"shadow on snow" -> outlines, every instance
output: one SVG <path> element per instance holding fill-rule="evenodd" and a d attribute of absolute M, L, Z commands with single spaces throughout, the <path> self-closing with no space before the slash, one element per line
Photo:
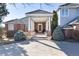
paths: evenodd
<path fill-rule="evenodd" d="M 50 45 L 40 41 L 41 40 L 32 39 L 28 41 L 18 42 L 19 43 L 16 42 L 15 44 L 11 44 L 0 46 L 0 56 L 28 56 L 27 51 L 28 50 L 23 50 L 25 49 L 17 44 L 24 45 L 26 45 L 31 43 L 32 42 L 37 42 L 43 45 L 56 49 L 64 52 L 66 55 L 71 56 L 79 56 L 79 50 L 78 52 L 79 48 L 79 43 L 77 43 L 65 42 L 59 41 L 61 42 L 54 41 L 55 43 L 59 48 L 55 47 L 52 45 Z"/>
<path fill-rule="evenodd" d="M 24 47 L 19 46 L 16 42 L 15 44 L 9 44 L 1 46 L 0 47 L 0 56 L 28 56 L 26 53 L 28 52 L 22 48 Z M 22 44 L 28 44 L 26 43 L 19 43 Z"/>
<path fill-rule="evenodd" d="M 60 41 L 61 42 L 55 42 L 58 46 L 66 55 L 71 56 L 79 56 L 79 43 L 68 42 L 64 42 Z"/>

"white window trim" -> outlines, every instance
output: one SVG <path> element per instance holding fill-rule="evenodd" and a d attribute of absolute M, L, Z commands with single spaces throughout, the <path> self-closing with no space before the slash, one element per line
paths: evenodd
<path fill-rule="evenodd" d="M 14 24 L 8 24 L 8 30 L 14 30 Z"/>
<path fill-rule="evenodd" d="M 64 17 L 69 17 L 69 7 L 68 9 L 67 7 L 68 11 L 68 15 L 62 15 L 61 13 L 62 13 L 62 8 L 61 10 L 60 14 L 61 14 L 61 16 Z M 65 8 L 63 8 L 63 9 L 67 9 Z"/>

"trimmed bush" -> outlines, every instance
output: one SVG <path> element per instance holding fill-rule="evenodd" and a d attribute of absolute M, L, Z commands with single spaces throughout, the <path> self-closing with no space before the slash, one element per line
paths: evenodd
<path fill-rule="evenodd" d="M 56 27 L 56 28 L 53 33 L 53 39 L 56 40 L 64 40 L 65 38 L 64 39 L 64 34 L 61 27 L 60 26 Z"/>
<path fill-rule="evenodd" d="M 14 40 L 17 41 L 26 40 L 26 37 L 23 31 L 20 30 L 18 31 L 14 34 Z"/>

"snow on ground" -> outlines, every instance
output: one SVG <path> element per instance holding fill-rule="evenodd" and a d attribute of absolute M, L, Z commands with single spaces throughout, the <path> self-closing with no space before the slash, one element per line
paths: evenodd
<path fill-rule="evenodd" d="M 46 40 L 32 40 L 28 42 L 27 41 L 23 41 L 18 43 L 14 43 L 5 45 L 1 45 L 0 48 L 0 56 L 61 56 L 74 55 L 79 55 L 79 50 L 78 52 L 79 48 L 79 43 L 75 43 L 65 42 L 58 42 Z"/>

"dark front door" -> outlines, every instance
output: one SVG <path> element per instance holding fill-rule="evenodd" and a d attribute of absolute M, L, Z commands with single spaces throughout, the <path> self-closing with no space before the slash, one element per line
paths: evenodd
<path fill-rule="evenodd" d="M 41 23 L 42 24 L 38 24 L 38 32 L 43 32 L 43 24 Z"/>
<path fill-rule="evenodd" d="M 35 23 L 34 27 L 35 25 L 34 29 L 35 27 L 35 32 L 38 33 L 44 33 L 45 31 L 46 26 L 44 25 L 46 25 L 45 22 L 35 22 Z"/>

